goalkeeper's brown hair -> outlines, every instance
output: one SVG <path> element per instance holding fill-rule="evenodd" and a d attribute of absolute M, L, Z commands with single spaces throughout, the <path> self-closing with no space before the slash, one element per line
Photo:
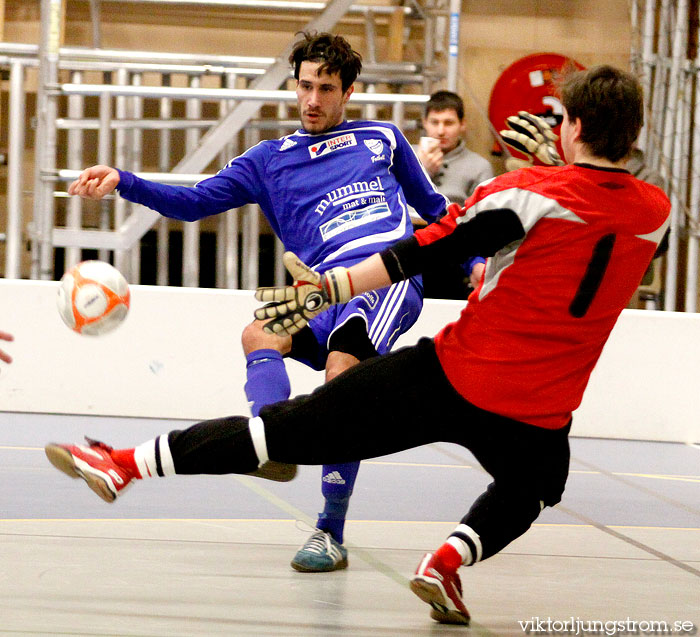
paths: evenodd
<path fill-rule="evenodd" d="M 324 72 L 330 75 L 339 73 L 343 92 L 347 91 L 354 82 L 361 71 L 362 66 L 361 55 L 353 49 L 348 42 L 341 36 L 329 33 L 301 32 L 302 38 L 294 44 L 289 60 L 290 65 L 294 68 L 294 76 L 298 81 L 300 65 L 304 61 L 320 63 L 316 73 L 320 74 Z"/>
<path fill-rule="evenodd" d="M 561 99 L 570 120 L 581 119 L 581 141 L 587 145 L 593 155 L 617 162 L 630 155 L 643 124 L 644 118 L 642 87 L 636 77 L 630 73 L 608 65 L 600 65 L 587 70 L 565 74 L 559 86 Z"/>

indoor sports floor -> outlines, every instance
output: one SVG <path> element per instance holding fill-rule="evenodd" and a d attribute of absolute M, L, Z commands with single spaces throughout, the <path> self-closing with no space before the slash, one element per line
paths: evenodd
<path fill-rule="evenodd" d="M 489 480 L 466 450 L 453 445 L 438 444 L 363 463 L 357 482 L 346 530 L 349 569 L 325 574 L 300 574 L 291 569 L 288 562 L 307 537 L 321 503 L 319 467 L 303 467 L 293 483 L 278 484 L 244 476 L 180 477 L 137 483 L 113 506 L 100 501 L 81 481 L 69 479 L 49 465 L 42 450 L 45 442 L 77 442 L 86 434 L 118 446 L 130 446 L 188 422 L 0 413 L 0 636 L 211 636 L 345 636 L 578 634 L 700 634 L 700 448 L 694 445 L 572 438 L 571 476 L 561 506 L 546 510 L 530 531 L 492 559 L 461 572 L 467 606 L 474 617 L 470 628 L 436 625 L 429 617 L 429 608 L 408 590 L 408 579 L 425 551 L 438 547 Z"/>

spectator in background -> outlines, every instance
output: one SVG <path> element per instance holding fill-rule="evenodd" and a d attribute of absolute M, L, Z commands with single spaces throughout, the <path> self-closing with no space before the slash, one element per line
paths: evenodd
<path fill-rule="evenodd" d="M 422 123 L 425 135 L 414 149 L 439 192 L 452 202 L 461 205 L 472 193 L 478 184 L 495 176 L 490 162 L 467 147 L 463 138 L 467 127 L 464 114 L 464 105 L 460 96 L 450 91 L 441 90 L 432 94 L 425 107 Z M 484 269 L 484 260 L 479 258 L 468 262 L 462 266 L 453 266 L 448 273 L 443 269 L 438 273 L 428 269 L 423 274 L 426 297 L 441 298 L 467 299 L 469 287 L 476 288 Z"/>
<path fill-rule="evenodd" d="M 467 147 L 463 138 L 466 132 L 467 127 L 464 115 L 464 105 L 460 96 L 452 92 L 441 90 L 432 94 L 426 105 L 422 125 L 426 135 L 415 149 L 421 162 L 439 191 L 452 202 L 462 205 L 467 197 L 471 195 L 478 184 L 494 176 L 493 169 L 489 161 Z"/>

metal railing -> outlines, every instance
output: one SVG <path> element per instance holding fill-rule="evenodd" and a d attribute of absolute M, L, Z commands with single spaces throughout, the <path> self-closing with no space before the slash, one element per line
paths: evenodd
<path fill-rule="evenodd" d="M 646 99 L 646 122 L 640 138 L 640 147 L 644 152 L 648 167 L 661 176 L 672 205 L 672 212 L 668 252 L 665 258 L 665 275 L 663 285 L 657 295 L 663 299 L 650 299 L 655 303 L 662 302 L 664 310 L 683 309 L 690 312 L 697 312 L 700 247 L 700 55 L 694 59 L 688 58 L 689 26 L 698 24 L 700 9 L 686 0 L 632 0 L 631 5 L 631 19 L 633 34 L 631 57 L 633 70 L 641 77 Z M 687 245 L 685 263 L 683 257 L 683 243 Z M 684 299 L 677 298 L 679 291 L 684 291 Z M 692 34 L 695 44 L 697 49 L 697 34 Z"/>
<path fill-rule="evenodd" d="M 298 128 L 298 122 L 290 118 L 289 106 L 297 100 L 294 91 L 264 89 L 259 82 L 267 77 L 273 85 L 283 83 L 290 75 L 285 63 L 274 78 L 269 75 L 280 63 L 271 57 L 207 56 L 60 47 L 44 42 L 43 47 L 0 42 L 0 66 L 9 69 L 7 216 L 5 271 L 6 278 L 20 278 L 24 228 L 28 230 L 32 253 L 31 278 L 54 278 L 55 248 L 65 248 L 66 266 L 81 259 L 85 248 L 97 250 L 100 259 L 111 260 L 134 281 L 140 280 L 140 238 L 155 225 L 157 240 L 157 284 L 168 284 L 169 230 L 174 224 L 143 208 L 116 197 L 101 201 L 96 215 L 93 203 L 67 197 L 62 185 L 90 163 L 105 163 L 143 174 L 142 153 L 157 154 L 157 170 L 144 175 L 166 183 L 194 184 L 206 174 L 206 167 L 221 167 L 231 158 L 260 139 L 261 132 L 273 130 L 281 135 Z M 418 90 L 442 77 L 434 72 L 424 77 L 421 65 L 405 62 L 379 63 L 371 59 L 365 64 L 358 84 L 366 89 L 353 94 L 350 107 L 362 117 L 375 118 L 379 112 L 405 130 L 416 128 L 416 120 L 405 119 L 405 106 L 423 104 L 428 95 L 375 92 L 379 83 L 400 89 L 412 85 Z M 256 287 L 261 214 L 256 205 L 219 216 L 215 229 L 217 240 L 216 284 L 220 287 Z M 23 212 L 24 185 L 22 159 L 26 122 L 27 76 L 37 74 L 37 161 L 35 166 L 33 220 L 25 224 Z M 199 284 L 199 224 L 183 224 L 183 285 Z M 239 136 L 243 123 L 229 125 L 228 134 L 220 133 L 228 117 L 245 106 L 255 115 Z M 174 132 L 185 131 L 184 156 L 175 156 Z M 42 29 L 51 32 L 46 6 L 61 0 L 42 0 Z M 215 148 L 206 138 L 214 132 L 228 141 Z M 276 282 L 284 278 L 277 241 Z M 246 267 L 239 268 L 238 238 L 240 234 Z M 340 12 L 342 3 L 338 0 L 332 3 L 315 3 Z M 274 108 L 273 117 L 259 115 L 261 105 Z M 56 226 L 57 214 L 65 219 L 64 225 Z M 173 112 L 185 110 L 184 117 L 174 117 Z M 352 10 L 366 13 L 367 9 L 356 7 Z"/>

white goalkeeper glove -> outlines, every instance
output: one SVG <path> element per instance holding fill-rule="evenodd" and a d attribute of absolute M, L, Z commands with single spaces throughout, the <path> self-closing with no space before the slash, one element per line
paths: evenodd
<path fill-rule="evenodd" d="M 286 252 L 283 256 L 283 263 L 294 280 L 292 285 L 280 287 L 264 287 L 258 288 L 255 295 L 256 299 L 268 304 L 254 311 L 257 320 L 272 319 L 263 326 L 264 332 L 281 335 L 293 335 L 305 327 L 309 321 L 333 304 L 348 302 L 354 295 L 349 272 L 345 267 L 335 267 L 321 275 L 307 266 L 292 252 Z"/>
<path fill-rule="evenodd" d="M 558 137 L 544 119 L 524 111 L 519 111 L 517 116 L 511 116 L 507 118 L 506 122 L 510 130 L 499 131 L 506 144 L 530 157 L 535 156 L 546 165 L 564 165 L 555 145 Z"/>

